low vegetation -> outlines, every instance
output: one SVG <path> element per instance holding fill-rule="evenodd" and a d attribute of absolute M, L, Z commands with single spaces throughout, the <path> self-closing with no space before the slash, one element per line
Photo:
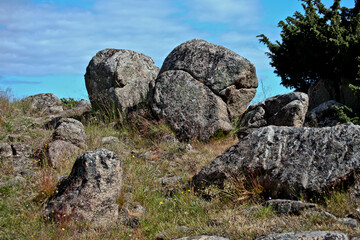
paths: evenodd
<path fill-rule="evenodd" d="M 85 124 L 88 150 L 102 148 L 101 139 L 106 136 L 114 136 L 120 138 L 120 143 L 108 145 L 108 149 L 115 152 L 123 160 L 124 178 L 122 192 L 118 198 L 119 208 L 129 207 L 129 215 L 140 219 L 135 225 L 119 223 L 105 229 L 91 229 L 88 224 L 74 221 L 67 215 L 55 222 L 42 218 L 42 209 L 47 200 L 56 190 L 56 185 L 69 174 L 77 155 L 63 160 L 58 169 L 53 169 L 45 163 L 39 164 L 36 154 L 32 157 L 32 170 L 36 170 L 34 175 L 25 175 L 26 182 L 14 181 L 15 173 L 9 160 L 5 158 L 0 159 L 0 239 L 157 239 L 168 239 L 205 234 L 227 237 L 231 239 L 251 239 L 262 234 L 276 232 L 319 230 L 339 230 L 351 236 L 360 235 L 360 230 L 320 216 L 303 214 L 297 215 L 279 215 L 270 207 L 261 207 L 265 200 L 262 194 L 262 188 L 255 179 L 250 184 L 246 184 L 241 176 L 230 176 L 225 189 L 207 189 L 214 195 L 210 200 L 204 198 L 203 193 L 193 188 L 189 181 L 193 175 L 209 162 L 229 147 L 237 142 L 235 135 L 222 136 L 205 143 L 194 141 L 183 143 L 166 140 L 163 136 L 170 134 L 171 130 L 165 122 L 153 121 L 134 115 L 126 121 L 118 121 L 114 118 L 109 121 L 100 121 L 96 114 Z M 9 135 L 17 135 L 34 149 L 42 149 L 52 132 L 41 128 L 42 122 L 28 111 L 23 111 L 24 106 L 17 102 L 11 101 L 8 90 L 0 95 L 0 141 L 10 143 Z M 351 197 L 347 192 L 338 191 L 329 195 L 324 202 L 320 203 L 320 208 L 340 217 L 357 212 L 357 206 L 352 205 Z M 145 209 L 145 213 L 131 211 L 130 205 L 140 205 Z M 179 177 L 173 182 L 164 180 L 175 176 Z M 191 144 L 194 150 L 186 150 L 186 144 Z"/>

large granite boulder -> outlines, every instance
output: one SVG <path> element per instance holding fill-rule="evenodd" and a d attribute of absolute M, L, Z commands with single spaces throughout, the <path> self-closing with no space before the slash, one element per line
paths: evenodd
<path fill-rule="evenodd" d="M 126 111 L 126 109 L 134 107 L 146 100 L 149 89 L 149 83 L 153 81 L 158 76 L 159 68 L 155 66 L 154 61 L 149 57 L 143 54 L 128 50 L 118 49 L 106 49 L 101 51 L 100 51 L 93 57 L 88 66 L 86 71 L 85 78 L 86 87 L 88 92 L 89 98 L 93 107 L 100 108 L 110 111 L 118 111 L 122 113 Z"/>
<path fill-rule="evenodd" d="M 29 103 L 31 108 L 41 115 L 42 114 L 47 115 L 52 114 L 56 114 L 63 111 L 62 103 L 60 99 L 55 95 L 51 93 L 46 93 L 42 94 L 39 94 L 30 96 L 22 99 L 21 101 L 25 103 Z"/>
<path fill-rule="evenodd" d="M 335 107 L 339 107 L 344 105 L 333 100 L 329 100 L 329 101 L 324 102 L 318 106 L 309 111 L 306 115 L 304 126 L 309 127 L 319 127 L 334 126 L 340 122 L 340 120 Z"/>
<path fill-rule="evenodd" d="M 99 226 L 106 226 L 115 222 L 118 217 L 118 208 L 117 199 L 120 193 L 122 186 L 122 164 L 120 159 L 115 153 L 105 149 L 100 149 L 87 152 L 79 157 L 77 159 L 68 178 L 65 179 L 58 185 L 57 190 L 49 199 L 43 212 L 45 218 L 50 218 L 57 222 L 64 222 L 64 220 L 71 218 L 89 223 L 96 227 Z"/>
<path fill-rule="evenodd" d="M 265 235 L 258 238 L 255 239 L 257 240 L 348 240 L 348 237 L 344 234 L 340 232 L 334 231 L 308 231 L 306 232 L 297 232 L 281 233 L 277 233 Z"/>
<path fill-rule="evenodd" d="M 310 197 L 314 194 L 321 194 L 324 190 L 341 184 L 345 187 L 354 182 L 348 181 L 360 168 L 360 126 L 349 123 L 332 127 L 316 128 L 304 128 L 269 126 L 254 130 L 237 144 L 231 147 L 203 168 L 193 178 L 193 182 L 196 187 L 205 187 L 211 184 L 223 185 L 227 176 L 236 176 L 243 173 L 249 181 L 257 179 L 264 188 L 264 193 L 274 198 L 295 198 L 301 193 L 305 197 Z"/>
<path fill-rule="evenodd" d="M 240 122 L 240 127 L 245 128 L 256 128 L 265 126 L 269 125 L 302 127 L 304 123 L 308 107 L 309 100 L 307 94 L 299 92 L 292 92 L 287 94 L 279 95 L 266 99 L 265 102 L 261 102 L 255 105 L 250 106 L 243 116 Z"/>
<path fill-rule="evenodd" d="M 178 134 L 183 141 L 192 138 L 197 138 L 201 140 L 207 140 L 215 133 L 222 130 L 227 132 L 231 131 L 232 127 L 229 120 L 226 105 L 219 96 L 215 95 L 211 90 L 201 83 L 193 78 L 190 74 L 184 71 L 179 70 L 177 71 L 167 71 L 160 75 L 156 81 L 153 99 L 154 103 L 153 108 L 154 112 L 162 119 L 167 119 L 168 122 Z"/>
<path fill-rule="evenodd" d="M 152 108 L 158 117 L 166 119 L 174 129 L 180 129 L 176 125 L 179 120 L 174 118 L 180 116 L 192 122 L 196 122 L 195 126 L 210 126 L 206 123 L 214 123 L 219 126 L 223 124 L 225 132 L 229 130 L 230 120 L 240 116 L 246 109 L 251 100 L 255 95 L 258 84 L 254 65 L 244 58 L 226 48 L 209 43 L 203 40 L 194 39 L 178 46 L 168 55 L 164 62 L 157 79 L 154 88 L 155 95 L 152 99 Z M 192 126 L 187 126 L 189 129 L 184 132 L 178 132 L 182 139 L 191 138 L 197 138 L 205 140 L 216 132 L 209 130 L 205 137 L 202 133 L 202 128 L 192 129 Z M 207 105 L 212 105 L 217 109 L 221 109 L 221 116 L 214 114 L 214 111 L 202 110 L 197 107 Z M 179 96 L 171 100 L 171 97 L 167 97 L 169 84 L 171 84 L 176 93 L 171 94 Z M 191 113 L 199 110 L 199 114 L 188 114 L 189 109 Z M 217 99 L 211 103 L 205 103 L 210 99 Z M 178 106 L 172 110 L 171 106 Z M 223 112 L 226 112 L 226 116 L 223 116 Z M 189 86 L 184 86 L 184 84 L 189 84 Z M 215 131 L 220 130 L 215 127 Z M 227 122 L 225 125 L 223 121 Z"/>

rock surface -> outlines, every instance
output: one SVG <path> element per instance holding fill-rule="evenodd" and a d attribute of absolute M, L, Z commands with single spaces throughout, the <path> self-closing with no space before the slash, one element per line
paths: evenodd
<path fill-rule="evenodd" d="M 273 199 L 275 200 L 270 200 L 266 201 L 264 205 L 266 206 L 270 206 L 277 212 L 281 214 L 299 214 L 302 210 L 316 207 L 316 205 L 311 203 L 305 203 L 301 201 L 296 201 L 284 199 Z"/>
<path fill-rule="evenodd" d="M 58 97 L 51 93 L 45 93 L 43 94 L 39 94 L 30 96 L 23 99 L 21 101 L 25 102 L 29 102 L 30 106 L 40 114 L 55 114 L 60 112 L 63 111 L 62 103 Z"/>
<path fill-rule="evenodd" d="M 63 180 L 58 186 L 55 194 L 51 196 L 44 210 L 44 216 L 59 222 L 65 218 L 74 218 L 78 220 L 83 220 L 96 226 L 105 226 L 112 223 L 118 219 L 118 206 L 116 202 L 122 186 L 122 164 L 120 158 L 114 153 L 105 149 L 100 149 L 87 152 L 79 157 L 77 159 L 68 178 Z"/>
<path fill-rule="evenodd" d="M 339 232 L 333 231 L 308 231 L 306 232 L 301 232 L 293 233 L 295 232 L 285 233 L 278 233 L 266 235 L 255 239 L 258 240 L 348 240 L 348 237 L 344 234 Z"/>
<path fill-rule="evenodd" d="M 209 43 L 203 40 L 194 39 L 178 46 L 168 55 L 164 62 L 157 79 L 153 88 L 154 94 L 152 98 L 152 108 L 155 114 L 159 118 L 166 119 L 179 135 L 181 139 L 189 139 L 194 138 L 206 140 L 219 130 L 226 132 L 229 131 L 230 123 L 230 119 L 234 119 L 242 114 L 252 99 L 255 95 L 258 84 L 254 65 L 244 58 L 226 48 Z M 205 110 L 201 109 L 205 106 Z"/>
<path fill-rule="evenodd" d="M 264 188 L 266 193 L 275 198 L 295 198 L 300 191 L 305 195 L 319 194 L 325 189 L 341 183 L 346 184 L 347 179 L 357 172 L 360 166 L 360 126 L 349 123 L 333 127 L 317 128 L 304 128 L 269 126 L 257 129 L 252 132 L 237 144 L 231 147 L 205 167 L 193 177 L 194 186 L 203 187 L 213 183 L 222 186 L 227 174 L 244 174 L 249 179 L 256 177 Z"/>
<path fill-rule="evenodd" d="M 309 102 L 307 94 L 298 92 L 293 92 L 287 94 L 279 95 L 266 99 L 265 102 L 261 102 L 256 105 L 250 106 L 243 116 L 240 122 L 240 126 L 244 128 L 256 128 L 265 126 L 269 125 L 284 126 L 289 126 L 302 127 L 304 122 L 308 107 L 308 102 Z"/>
<path fill-rule="evenodd" d="M 334 100 L 330 100 L 325 102 L 314 108 L 310 111 L 307 113 L 305 123 L 304 125 L 308 127 L 321 127 L 334 126 L 338 123 L 340 122 L 338 117 L 337 116 L 336 111 L 334 107 L 335 106 L 339 107 L 343 105 L 344 104 L 339 103 Z"/>
<path fill-rule="evenodd" d="M 128 50 L 110 49 L 107 49 L 100 51 L 93 57 L 88 66 L 86 71 L 85 78 L 86 86 L 92 106 L 99 108 L 102 108 L 108 111 L 112 111 L 114 107 L 122 113 L 127 109 L 134 107 L 146 100 L 149 89 L 149 83 L 153 81 L 158 76 L 159 68 L 155 66 L 154 61 L 149 57 L 143 54 Z"/>
<path fill-rule="evenodd" d="M 71 118 L 61 118 L 56 122 L 55 129 L 55 130 L 52 137 L 53 141 L 60 140 L 72 143 L 74 145 L 80 148 L 85 148 L 86 146 L 86 136 L 83 124 L 79 121 Z"/>
<path fill-rule="evenodd" d="M 153 111 L 162 119 L 166 119 L 168 122 L 177 133 L 180 139 L 184 140 L 193 139 L 207 140 L 218 131 L 222 131 L 229 132 L 232 128 L 228 116 L 226 104 L 203 84 L 196 80 L 188 73 L 184 71 L 166 71 L 157 78 L 154 92 L 153 103 Z"/>

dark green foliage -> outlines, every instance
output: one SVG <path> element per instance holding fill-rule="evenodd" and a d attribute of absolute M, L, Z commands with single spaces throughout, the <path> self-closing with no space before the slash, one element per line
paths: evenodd
<path fill-rule="evenodd" d="M 273 43 L 263 34 L 259 35 L 259 41 L 267 45 L 269 51 L 267 54 L 271 60 L 270 65 L 276 68 L 274 72 L 282 79 L 282 85 L 289 88 L 294 88 L 297 90 L 307 92 L 310 85 L 320 79 L 328 80 L 330 84 L 335 84 L 343 79 L 348 79 L 352 82 L 356 77 L 358 73 L 358 65 L 360 62 L 360 2 L 356 0 L 354 8 L 340 7 L 341 0 L 335 0 L 332 6 L 328 8 L 318 0 L 303 0 L 304 14 L 297 12 L 291 17 L 287 17 L 285 21 L 280 21 L 278 26 L 282 29 L 281 36 L 282 42 L 277 41 Z"/>
<path fill-rule="evenodd" d="M 76 100 L 70 97 L 68 98 L 62 98 L 60 99 L 63 105 L 64 106 L 69 109 L 74 108 L 79 102 L 79 100 Z"/>

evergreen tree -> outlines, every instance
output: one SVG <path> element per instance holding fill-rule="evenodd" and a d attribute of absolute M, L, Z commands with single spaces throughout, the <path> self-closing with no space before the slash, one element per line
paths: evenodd
<path fill-rule="evenodd" d="M 285 21 L 280 21 L 278 25 L 282 29 L 281 34 L 281 42 L 272 43 L 264 34 L 259 35 L 259 41 L 267 45 L 269 52 L 266 53 L 270 58 L 270 65 L 275 68 L 275 73 L 281 77 L 281 84 L 286 87 L 293 88 L 299 91 L 307 92 L 308 88 L 317 80 L 322 79 L 335 86 L 344 79 L 350 80 L 350 82 L 355 84 L 355 80 L 358 75 L 360 60 L 360 0 L 355 0 L 355 8 L 340 7 L 341 0 L 335 0 L 332 6 L 328 8 L 318 0 L 301 0 L 304 10 L 304 14 L 297 12 L 291 17 L 287 17 Z"/>

